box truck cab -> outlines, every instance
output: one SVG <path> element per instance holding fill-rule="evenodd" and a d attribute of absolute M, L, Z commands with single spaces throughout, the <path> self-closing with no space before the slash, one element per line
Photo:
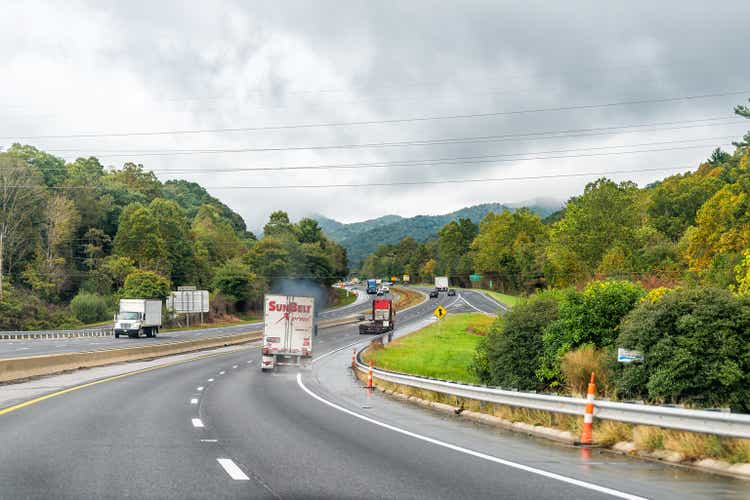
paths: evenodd
<path fill-rule="evenodd" d="M 136 338 L 143 334 L 147 337 L 155 337 L 162 323 L 162 304 L 161 300 L 142 299 L 121 299 L 119 305 L 119 312 L 115 315 L 114 322 L 114 334 L 116 339 L 123 335 L 127 335 L 132 338 Z"/>
<path fill-rule="evenodd" d="M 267 294 L 264 298 L 264 336 L 261 365 L 262 371 L 273 370 L 278 365 L 289 365 L 302 366 L 307 363 L 312 356 L 312 339 L 315 328 L 315 306 L 313 297 L 278 295 Z"/>

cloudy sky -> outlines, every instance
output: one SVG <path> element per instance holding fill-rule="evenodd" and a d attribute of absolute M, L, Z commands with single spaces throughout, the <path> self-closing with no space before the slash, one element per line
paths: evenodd
<path fill-rule="evenodd" d="M 184 178 L 198 182 L 244 216 L 251 228 L 259 228 L 272 210 L 286 209 L 294 218 L 317 212 L 347 222 L 391 214 L 444 213 L 482 202 L 518 202 L 539 198 L 566 199 L 599 175 L 645 183 L 695 166 L 719 144 L 731 150 L 730 142 L 744 135 L 750 124 L 733 116 L 732 107 L 750 98 L 750 66 L 747 62 L 747 24 L 750 2 L 624 1 L 620 2 L 400 1 L 205 1 L 117 1 L 4 1 L 0 29 L 0 148 L 15 142 L 29 143 L 70 160 L 94 154 L 111 167 L 133 160 L 156 172 L 161 179 Z M 341 187 L 282 188 L 289 185 Z"/>

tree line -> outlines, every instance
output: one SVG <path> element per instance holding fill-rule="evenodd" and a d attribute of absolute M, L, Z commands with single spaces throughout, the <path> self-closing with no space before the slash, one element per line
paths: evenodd
<path fill-rule="evenodd" d="M 264 293 L 285 277 L 297 277 L 325 288 L 348 273 L 345 249 L 324 236 L 314 219 L 304 219 L 293 225 L 285 212 L 273 212 L 260 240 L 248 230 L 242 217 L 208 193 L 200 185 L 180 179 L 163 182 L 140 164 L 126 163 L 120 168 L 105 168 L 95 156 L 69 162 L 29 145 L 14 144 L 0 155 L 0 329 L 70 327 L 107 318 L 119 297 L 164 297 L 178 285 L 195 285 L 212 291 L 212 303 L 223 312 L 241 312 L 257 307 Z"/>
<path fill-rule="evenodd" d="M 454 285 L 468 285 L 471 273 L 481 275 L 484 286 L 512 293 L 528 294 L 549 287 L 583 286 L 592 279 L 615 278 L 640 282 L 647 288 L 680 284 L 708 285 L 747 293 L 750 289 L 750 137 L 748 132 L 731 153 L 718 148 L 696 170 L 674 175 L 640 188 L 631 181 L 617 182 L 603 177 L 587 185 L 582 193 L 569 199 L 562 210 L 543 219 L 526 209 L 488 214 L 477 226 L 467 219 L 450 222 L 431 240 L 422 244 L 409 237 L 394 245 L 382 245 L 364 261 L 360 271 L 363 276 L 410 275 L 412 281 L 429 281 L 436 275 L 450 275 Z M 738 106 L 735 111 L 740 116 L 750 117 L 747 106 Z"/>

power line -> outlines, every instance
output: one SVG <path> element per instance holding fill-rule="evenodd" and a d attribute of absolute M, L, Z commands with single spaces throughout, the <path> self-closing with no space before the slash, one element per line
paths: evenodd
<path fill-rule="evenodd" d="M 113 150 L 107 151 L 99 150 L 89 151 L 89 154 L 98 154 L 105 158 L 124 157 L 157 157 L 179 155 L 225 154 L 261 152 L 275 152 L 313 150 L 355 149 L 380 148 L 441 145 L 501 142 L 513 139 L 537 137 L 547 135 L 558 135 L 550 138 L 563 138 L 596 135 L 608 135 L 612 133 L 600 134 L 576 134 L 576 132 L 601 131 L 609 131 L 621 129 L 631 129 L 639 126 L 624 126 L 620 127 L 604 127 L 585 129 L 572 129 L 568 130 L 484 136 L 476 136 L 456 137 L 403 141 L 318 145 L 226 148 L 202 149 L 195 148 L 189 149 L 177 149 L 157 151 L 153 150 Z M 683 122 L 681 123 L 703 123 L 679 127 L 655 129 L 656 131 L 695 128 L 701 128 L 711 124 L 702 122 L 719 120 L 718 118 Z M 58 149 L 52 148 L 44 151 L 57 153 L 66 152 L 81 152 L 81 149 Z M 723 125 L 747 124 L 746 120 L 733 120 Z"/>
<path fill-rule="evenodd" d="M 91 133 L 6 136 L 0 136 L 0 140 L 91 138 L 175 135 L 214 133 L 245 132 L 295 129 L 390 124 L 443 120 L 487 118 L 549 112 L 572 111 L 576 110 L 597 109 L 622 106 L 687 101 L 750 94 L 748 90 L 671 97 L 633 100 L 594 104 L 589 104 L 505 111 L 499 111 L 487 113 L 478 113 L 413 117 L 379 120 L 301 124 L 269 125 L 264 126 L 206 129 L 194 129 L 159 131 Z"/>
<path fill-rule="evenodd" d="M 448 184 L 480 183 L 489 182 L 503 182 L 562 178 L 589 177 L 638 173 L 686 170 L 686 166 L 673 166 L 642 169 L 633 169 L 590 172 L 566 173 L 526 176 L 495 178 L 455 179 L 432 179 L 413 181 L 404 181 L 373 183 L 347 184 L 321 184 L 299 185 L 258 185 L 208 186 L 204 189 L 227 190 L 260 190 L 303 189 L 354 188 L 363 187 L 367 188 L 388 186 L 407 185 Z M 46 189 L 73 190 L 98 189 L 91 186 L 51 186 Z M 37 189 L 42 186 L 8 185 L 7 188 L 22 188 Z"/>
<path fill-rule="evenodd" d="M 289 166 L 259 167 L 230 167 L 206 169 L 202 168 L 187 168 L 165 169 L 155 168 L 150 171 L 167 174 L 182 174 L 199 173 L 212 174 L 217 173 L 283 171 L 310 170 L 323 170 L 372 168 L 425 167 L 458 163 L 467 164 L 554 159 L 639 153 L 644 152 L 656 152 L 708 147 L 717 147 L 716 143 L 704 144 L 672 148 L 665 148 L 629 151 L 613 151 L 601 153 L 561 156 L 546 156 L 522 157 L 526 155 L 540 155 L 627 148 L 634 147 L 668 145 L 732 139 L 736 136 L 719 136 L 713 137 L 651 142 L 643 143 L 584 147 L 531 152 L 478 155 L 386 162 L 328 164 Z M 65 171 L 67 167 L 48 167 L 46 171 Z M 7 167 L 3 170 L 11 170 L 13 167 Z"/>

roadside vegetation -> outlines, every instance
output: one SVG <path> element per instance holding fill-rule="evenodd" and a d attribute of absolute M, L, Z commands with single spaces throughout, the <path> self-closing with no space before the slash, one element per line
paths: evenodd
<path fill-rule="evenodd" d="M 300 278 L 308 290 L 325 303 L 328 287 L 348 274 L 346 252 L 341 246 L 325 237 L 316 221 L 308 218 L 292 224 L 284 211 L 272 213 L 260 239 L 248 231 L 241 216 L 209 194 L 200 185 L 182 180 L 160 181 L 140 164 L 126 163 L 120 168 L 106 167 L 93 157 L 82 157 L 70 162 L 29 145 L 14 144 L 0 154 L 0 280 L 0 330 L 21 330 L 55 328 L 73 328 L 111 319 L 119 298 L 164 298 L 179 285 L 193 285 L 211 292 L 211 310 L 207 317 L 211 321 L 259 310 L 264 291 L 289 289 L 288 278 Z"/>
<path fill-rule="evenodd" d="M 561 211 L 543 219 L 525 209 L 488 214 L 478 226 L 466 219 L 448 223 L 434 239 L 421 243 L 407 237 L 395 245 L 382 245 L 363 262 L 362 274 L 375 276 L 409 274 L 413 282 L 430 282 L 435 275 L 449 275 L 452 286 L 477 286 L 500 294 L 498 301 L 516 304 L 477 346 L 471 369 L 477 379 L 487 384 L 522 390 L 552 391 L 581 394 L 592 371 L 596 373 L 598 393 L 610 398 L 685 405 L 689 407 L 729 407 L 736 411 L 750 412 L 750 200 L 750 132 L 735 143 L 733 153 L 717 149 L 693 171 L 675 175 L 641 188 L 630 182 L 617 182 L 604 178 L 589 183 L 581 194 L 570 199 Z M 625 364 L 616 361 L 617 347 L 641 352 L 645 361 Z M 736 114 L 750 119 L 749 106 L 736 106 Z M 471 275 L 480 275 L 480 282 L 469 281 Z"/>
<path fill-rule="evenodd" d="M 351 292 L 347 293 L 347 290 L 341 288 L 333 287 L 330 292 L 329 297 L 329 301 L 328 308 L 347 306 L 355 302 L 358 294 Z"/>
<path fill-rule="evenodd" d="M 477 345 L 493 319 L 485 315 L 477 313 L 453 314 L 416 332 L 395 340 L 384 348 L 367 351 L 366 360 L 372 359 L 375 365 L 386 369 L 405 373 L 472 383 L 476 383 L 480 380 L 469 368 Z"/>

